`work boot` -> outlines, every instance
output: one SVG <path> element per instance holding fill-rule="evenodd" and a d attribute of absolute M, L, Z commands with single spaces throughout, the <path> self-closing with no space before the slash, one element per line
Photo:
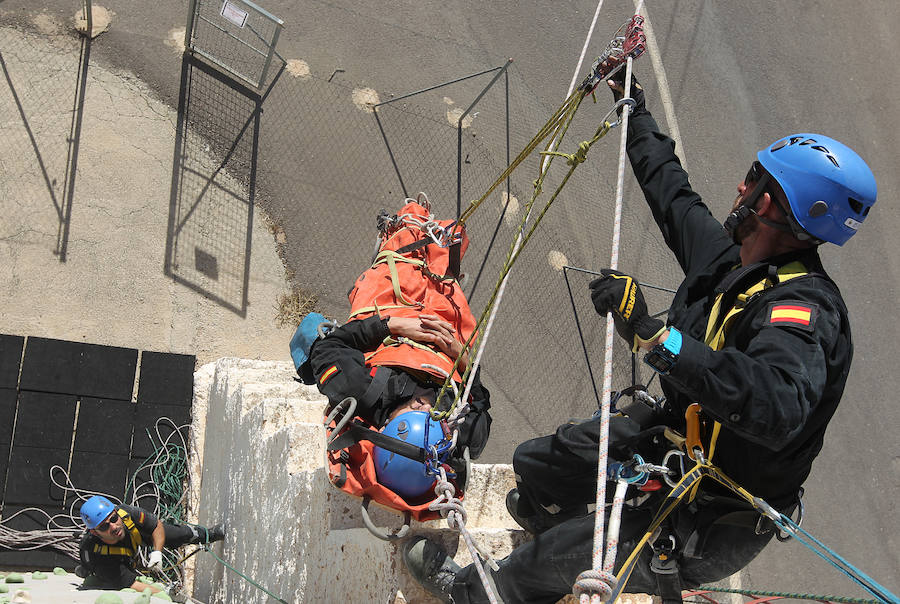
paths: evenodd
<path fill-rule="evenodd" d="M 415 579 L 430 593 L 443 602 L 452 604 L 453 600 L 451 594 L 453 585 L 456 575 L 461 569 L 442 547 L 422 536 L 412 538 L 404 547 L 403 554 L 404 561 L 411 575 Z"/>
<path fill-rule="evenodd" d="M 227 527 L 225 523 L 219 523 L 207 529 L 207 542 L 210 543 L 220 541 L 224 539 L 226 535 L 226 531 Z"/>
<path fill-rule="evenodd" d="M 506 497 L 506 505 L 508 512 L 515 522 L 529 533 L 535 535 L 545 531 L 548 527 L 542 522 L 529 503 L 525 500 L 521 498 L 517 488 L 513 488 L 508 493 Z"/>

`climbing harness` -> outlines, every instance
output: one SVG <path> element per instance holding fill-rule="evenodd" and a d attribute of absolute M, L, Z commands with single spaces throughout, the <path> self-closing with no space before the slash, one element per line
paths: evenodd
<path fill-rule="evenodd" d="M 104 543 L 96 543 L 93 548 L 94 553 L 106 556 L 125 556 L 130 557 L 135 556 L 143 540 L 130 514 L 120 507 L 116 509 L 116 513 L 120 518 L 126 530 L 126 534 L 129 536 L 130 546 L 109 545 Z"/>

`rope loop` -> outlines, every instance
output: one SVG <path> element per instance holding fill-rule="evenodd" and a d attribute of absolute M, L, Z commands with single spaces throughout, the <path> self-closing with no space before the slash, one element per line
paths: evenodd
<path fill-rule="evenodd" d="M 573 587 L 573 594 L 577 597 L 599 595 L 605 602 L 612 596 L 618 585 L 618 581 L 615 575 L 608 572 L 591 569 L 583 572 L 579 574 Z"/>

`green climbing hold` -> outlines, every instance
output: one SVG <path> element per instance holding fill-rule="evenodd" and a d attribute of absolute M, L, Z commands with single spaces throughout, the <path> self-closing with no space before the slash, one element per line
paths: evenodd
<path fill-rule="evenodd" d="M 9 587 L 4 584 L 0 583 L 0 593 L 6 593 L 9 591 Z"/>
<path fill-rule="evenodd" d="M 104 593 L 95 600 L 95 604 L 123 604 L 123 600 L 118 594 L 114 593 Z"/>
<path fill-rule="evenodd" d="M 150 577 L 145 576 L 141 576 L 137 578 L 137 580 L 143 583 L 150 585 L 154 583 L 153 579 Z"/>
<path fill-rule="evenodd" d="M 18 573 L 10 573 L 5 577 L 5 581 L 7 584 L 14 583 L 24 583 L 24 578 L 22 574 Z"/>
<path fill-rule="evenodd" d="M 133 593 L 137 593 L 137 590 L 133 589 L 135 588 L 128 587 L 126 588 L 122 588 L 119 590 L 120 592 Z"/>
<path fill-rule="evenodd" d="M 53 571 L 52 571 L 54 575 L 62 576 L 68 574 L 68 572 L 64 569 L 60 567 L 54 567 Z"/>
<path fill-rule="evenodd" d="M 31 578 L 34 580 L 45 580 L 48 578 L 46 574 L 40 571 L 35 571 L 31 574 Z"/>
<path fill-rule="evenodd" d="M 152 595 L 153 598 L 156 598 L 167 601 L 172 601 L 172 599 L 166 592 L 162 591 L 161 592 L 157 592 Z"/>

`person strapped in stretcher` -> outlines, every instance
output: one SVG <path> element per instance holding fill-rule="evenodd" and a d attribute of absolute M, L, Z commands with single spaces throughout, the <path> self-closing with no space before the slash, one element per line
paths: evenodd
<path fill-rule="evenodd" d="M 469 360 L 465 346 L 477 324 L 457 278 L 459 262 L 469 244 L 464 228 L 449 221 L 434 221 L 427 198 L 420 194 L 417 202 L 410 199 L 395 216 L 382 212 L 378 218 L 380 239 L 373 265 L 360 275 L 349 294 L 351 313 L 345 325 L 337 326 L 315 312 L 305 317 L 290 343 L 296 370 L 306 384 L 315 384 L 329 399 L 329 411 L 338 410 L 329 416 L 329 473 L 334 485 L 355 496 L 365 497 L 424 521 L 440 515 L 427 507 L 434 498 L 434 482 L 441 467 L 453 478 L 460 497 L 465 467 L 463 458 L 466 448 L 470 458 L 478 458 L 485 446 L 491 425 L 489 394 L 476 375 L 467 401 L 466 411 L 454 444 L 448 421 L 434 421 L 431 410 L 447 408 L 453 400 L 452 388 L 446 390 L 439 406 L 437 399 L 448 375 L 458 387 Z M 355 419 L 340 427 L 341 415 L 349 412 Z M 355 409 L 348 412 L 349 399 L 355 400 Z"/>

